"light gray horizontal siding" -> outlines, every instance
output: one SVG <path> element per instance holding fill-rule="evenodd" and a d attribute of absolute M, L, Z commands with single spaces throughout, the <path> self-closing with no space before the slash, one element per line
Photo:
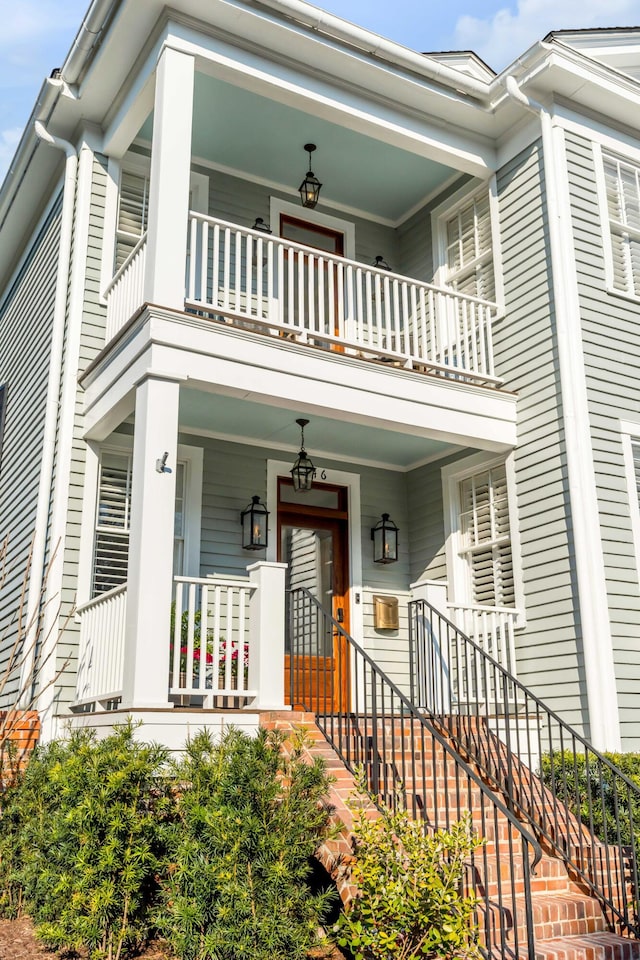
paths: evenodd
<path fill-rule="evenodd" d="M 498 172 L 498 187 L 501 247 L 505 289 L 505 318 L 494 326 L 496 369 L 507 387 L 518 394 L 518 443 L 515 453 L 516 489 L 526 608 L 526 628 L 515 633 L 518 677 L 571 724 L 588 733 L 579 622 L 574 605 L 575 590 L 572 544 L 567 521 L 567 484 L 556 343 L 548 257 L 548 217 L 542 194 L 544 181 L 540 143 L 534 143 Z M 568 699 L 566 690 L 578 691 Z"/>
<path fill-rule="evenodd" d="M 637 419 L 640 412 L 640 304 L 607 293 L 603 244 L 606 225 L 601 223 L 596 188 L 594 155 L 591 142 L 575 133 L 567 133 L 566 139 L 572 215 L 591 434 L 618 697 L 623 749 L 640 750 L 640 593 L 635 559 L 619 422 L 620 418 Z"/>
<path fill-rule="evenodd" d="M 78 361 L 79 374 L 85 369 L 104 345 L 106 309 L 99 301 L 106 180 L 106 160 L 99 156 L 94 159 L 93 169 L 82 321 Z M 65 479 L 69 494 L 67 520 L 65 535 L 61 617 L 66 617 L 76 600 L 83 498 L 84 494 L 85 454 L 86 447 L 83 440 L 82 391 L 78 389 L 76 397 L 72 451 L 69 476 Z M 57 665 L 58 671 L 67 663 L 56 686 L 56 700 L 58 712 L 64 713 L 68 704 L 74 700 L 79 636 L 79 626 L 72 617 L 66 626 L 58 644 Z M 65 339 L 65 357 L 67 343 Z"/>
<path fill-rule="evenodd" d="M 0 470 L 0 543 L 7 537 L 9 548 L 6 579 L 0 593 L 0 674 L 4 674 L 17 628 L 17 613 L 35 524 L 41 465 L 59 243 L 61 199 L 58 198 L 45 222 L 31 241 L 21 268 L 11 287 L 0 295 L 0 384 L 7 384 L 7 402 Z M 12 704 L 17 690 L 17 677 L 12 679 L 0 696 L 0 708 Z"/>

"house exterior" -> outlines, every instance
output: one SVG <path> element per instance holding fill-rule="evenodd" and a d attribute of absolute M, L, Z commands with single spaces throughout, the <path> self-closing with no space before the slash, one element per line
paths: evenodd
<path fill-rule="evenodd" d="M 340 623 L 405 694 L 411 690 L 410 601 L 426 599 L 601 749 L 640 749 L 640 333 L 640 143 L 633 118 L 640 102 L 640 29 L 550 33 L 498 76 L 472 54 L 417 54 L 298 0 L 182 0 L 170 9 L 155 0 L 94 0 L 65 63 L 45 82 L 0 194 L 0 534 L 7 536 L 7 566 L 0 602 L 4 707 L 35 702 L 48 739 L 71 723 L 107 727 L 126 713 L 143 720 L 152 734 L 177 745 L 196 726 L 253 725 L 259 712 L 332 695 L 348 711 L 349 683 L 336 694 L 331 677 L 342 652 L 331 623 Z M 297 628 L 287 596 L 306 588 L 331 618 Z M 386 513 L 398 529 L 397 560 L 374 556 L 373 531 Z M 311 491 L 295 492 L 291 471 L 302 445 L 316 470 Z M 303 206 L 299 190 L 310 171 L 322 187 L 316 205 Z M 251 504 L 267 511 L 264 530 L 242 527 L 241 515 Z M 18 626 L 24 655 L 10 660 Z"/>

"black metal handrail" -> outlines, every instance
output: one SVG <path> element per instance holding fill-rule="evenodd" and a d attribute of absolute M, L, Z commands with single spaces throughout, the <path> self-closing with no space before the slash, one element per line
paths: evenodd
<path fill-rule="evenodd" d="M 640 789 L 618 768 L 482 648 L 428 602 L 419 600 L 409 603 L 411 700 L 447 732 L 462 752 L 502 794 L 510 810 L 527 821 L 535 834 L 564 860 L 570 870 L 600 901 L 611 928 L 640 938 L 640 908 L 637 853 L 640 836 Z"/>
<path fill-rule="evenodd" d="M 354 773 L 359 767 L 365 771 L 367 785 L 375 800 L 394 806 L 399 796 L 413 816 L 421 819 L 426 832 L 446 828 L 470 813 L 472 826 L 486 842 L 470 857 L 464 886 L 477 898 L 476 918 L 479 944 L 486 958 L 536 957 L 531 899 L 531 877 L 542 856 L 540 844 L 471 765 L 464 760 L 430 718 L 423 716 L 371 658 L 305 587 L 287 592 L 288 614 L 287 662 L 290 700 L 293 707 L 315 712 L 319 728 L 346 766 Z"/>

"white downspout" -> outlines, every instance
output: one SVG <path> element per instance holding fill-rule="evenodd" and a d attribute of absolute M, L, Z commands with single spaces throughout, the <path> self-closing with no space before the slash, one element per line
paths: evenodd
<path fill-rule="evenodd" d="M 598 750 L 619 751 L 621 746 L 619 716 L 613 653 L 590 429 L 577 280 L 573 250 L 570 207 L 567 192 L 559 190 L 566 177 L 563 130 L 555 126 L 549 109 L 523 94 L 514 76 L 505 77 L 505 87 L 511 98 L 540 117 L 549 227 L 549 237 L 563 420 L 578 592 L 591 741 Z"/>
<path fill-rule="evenodd" d="M 41 121 L 36 120 L 34 126 L 35 132 L 39 139 L 57 149 L 64 151 L 66 158 L 53 321 L 41 464 L 31 565 L 31 573 L 27 598 L 26 622 L 30 629 L 25 641 L 27 653 L 23 666 L 20 687 L 23 692 L 23 706 L 31 699 L 35 662 L 35 631 L 43 598 L 45 553 L 49 512 L 53 479 L 53 468 L 62 371 L 62 362 L 68 290 L 78 159 L 76 149 L 72 144 L 49 133 Z M 57 562 L 62 563 L 64 558 L 58 555 Z"/>

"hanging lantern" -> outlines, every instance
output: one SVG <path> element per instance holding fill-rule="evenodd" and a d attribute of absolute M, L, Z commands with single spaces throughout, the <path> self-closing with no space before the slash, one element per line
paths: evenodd
<path fill-rule="evenodd" d="M 310 490 L 316 474 L 316 469 L 313 463 L 306 453 L 304 445 L 304 427 L 310 422 L 306 419 L 297 419 L 296 422 L 301 428 L 301 448 L 297 458 L 290 472 L 292 477 L 294 490 L 297 492 L 305 492 Z"/>
<path fill-rule="evenodd" d="M 258 495 L 254 495 L 251 502 L 241 514 L 240 519 L 242 527 L 242 544 L 244 550 L 259 550 L 266 549 L 268 542 L 268 527 L 267 520 L 269 512 Z"/>
<path fill-rule="evenodd" d="M 316 177 L 311 169 L 311 155 L 316 149 L 316 145 L 312 143 L 306 143 L 303 148 L 309 153 L 309 169 L 303 181 L 298 189 L 300 194 L 302 205 L 308 208 L 315 208 L 318 202 L 320 192 L 322 185 Z"/>
<path fill-rule="evenodd" d="M 371 538 L 373 541 L 373 559 L 375 563 L 388 564 L 398 561 L 398 537 L 399 529 L 396 525 L 390 518 L 388 513 L 383 513 L 381 519 L 371 530 Z"/>

